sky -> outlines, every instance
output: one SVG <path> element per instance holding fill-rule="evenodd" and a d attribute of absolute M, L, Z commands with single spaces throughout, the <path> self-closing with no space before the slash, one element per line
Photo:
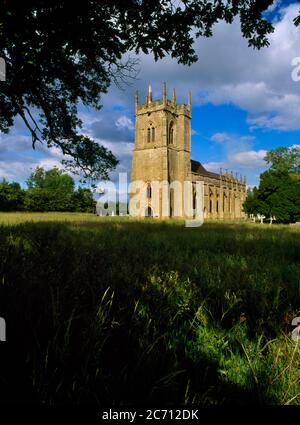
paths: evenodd
<path fill-rule="evenodd" d="M 176 90 L 177 103 L 187 103 L 188 91 L 192 92 L 192 159 L 200 161 L 208 170 L 218 172 L 221 167 L 245 176 L 250 187 L 259 184 L 259 174 L 268 168 L 263 159 L 267 151 L 282 146 L 300 146 L 300 81 L 292 80 L 292 72 L 295 68 L 291 61 L 298 57 L 300 65 L 300 27 L 296 28 L 292 22 L 294 17 L 298 15 L 300 4 L 296 1 L 281 1 L 276 2 L 266 14 L 273 22 L 276 31 L 269 36 L 270 46 L 258 51 L 248 47 L 246 40 L 242 37 L 238 20 L 231 25 L 222 22 L 215 25 L 213 37 L 207 39 L 201 38 L 194 43 L 199 60 L 190 67 L 177 64 L 170 56 L 155 63 L 152 54 L 129 55 L 139 61 L 137 66 L 138 76 L 120 89 L 113 85 L 102 99 L 103 108 L 99 111 L 79 106 L 79 113 L 83 123 L 83 132 L 108 148 L 118 157 L 120 164 L 111 175 L 112 182 L 116 180 L 119 172 L 130 172 L 132 155 L 134 144 L 134 96 L 137 89 L 139 91 L 140 101 L 144 103 L 149 84 L 151 84 L 154 99 L 160 99 L 163 81 L 167 83 L 168 99 L 174 86 Z M 40 145 L 33 151 L 30 137 L 21 120 L 17 118 L 9 134 L 0 134 L 0 179 L 4 178 L 10 181 L 18 181 L 24 186 L 27 178 L 37 165 L 48 169 L 56 166 L 63 168 L 61 164 L 62 155 L 59 149 Z"/>

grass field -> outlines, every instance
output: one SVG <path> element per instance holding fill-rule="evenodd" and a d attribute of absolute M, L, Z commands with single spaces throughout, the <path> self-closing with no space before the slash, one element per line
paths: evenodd
<path fill-rule="evenodd" d="M 1 344 L 2 364 L 0 393 L 2 401 L 57 403 L 138 404 L 150 405 L 160 403 L 170 406 L 175 403 L 208 405 L 247 404 L 300 404 L 299 344 L 291 339 L 291 320 L 300 314 L 300 229 L 296 226 L 267 225 L 240 223 L 206 223 L 200 228 L 185 228 L 182 221 L 159 222 L 154 220 L 138 221 L 127 218 L 102 218 L 87 214 L 72 214 L 44 213 L 40 214 L 2 213 L 0 217 L 0 316 L 5 318 L 7 326 L 7 342 Z"/>

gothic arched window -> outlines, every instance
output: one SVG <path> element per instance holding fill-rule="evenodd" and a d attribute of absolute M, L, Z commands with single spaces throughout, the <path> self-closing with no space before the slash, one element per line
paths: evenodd
<path fill-rule="evenodd" d="M 156 141 L 155 140 L 155 129 L 156 128 L 152 127 L 152 142 Z"/>
<path fill-rule="evenodd" d="M 173 122 L 171 122 L 169 128 L 168 140 L 168 144 L 173 144 L 174 140 L 174 129 Z"/>
<path fill-rule="evenodd" d="M 147 130 L 147 141 L 148 143 L 156 141 L 155 140 L 155 128 L 152 123 L 153 122 L 150 122 Z"/>
<path fill-rule="evenodd" d="M 151 199 L 152 195 L 152 189 L 150 184 L 148 184 L 147 189 L 147 198 L 150 199 Z"/>
<path fill-rule="evenodd" d="M 151 139 L 151 130 L 152 129 L 148 128 L 147 133 L 147 142 L 150 143 Z"/>

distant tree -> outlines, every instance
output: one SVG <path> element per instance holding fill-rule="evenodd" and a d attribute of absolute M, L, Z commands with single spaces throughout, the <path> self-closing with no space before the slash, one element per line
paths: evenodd
<path fill-rule="evenodd" d="M 95 211 L 96 203 L 94 199 L 93 200 L 93 195 L 91 191 L 89 189 L 80 187 L 73 193 L 72 200 L 73 210 L 79 212 L 85 212 L 94 213 Z"/>
<path fill-rule="evenodd" d="M 300 174 L 300 147 L 294 146 L 296 147 L 280 147 L 273 150 L 268 151 L 264 159 L 267 163 L 271 165 L 270 168 L 271 170 L 281 172 L 287 172 L 291 173 Z"/>
<path fill-rule="evenodd" d="M 47 171 L 40 167 L 37 167 L 35 171 L 32 173 L 27 181 L 28 189 L 26 193 L 25 202 L 26 207 L 31 210 L 42 211 L 72 211 L 72 198 L 75 186 L 74 181 L 71 176 L 70 176 L 63 171 L 57 168 L 54 168 Z"/>
<path fill-rule="evenodd" d="M 259 187 L 249 191 L 243 206 L 246 213 L 256 216 L 259 214 L 264 215 L 269 218 L 275 217 L 277 221 L 286 223 L 300 220 L 300 148 L 296 146 L 290 148 L 286 147 L 281 147 L 268 151 L 264 159 L 270 165 L 269 169 L 260 175 L 260 182 Z"/>
<path fill-rule="evenodd" d="M 274 27 L 263 17 L 263 13 L 275 0 L 184 0 L 178 3 L 171 0 L 87 0 L 83 3 L 64 0 L 5 0 L 0 3 L 0 57 L 5 59 L 7 68 L 6 81 L 0 83 L 0 131 L 7 133 L 19 114 L 32 136 L 33 147 L 38 140 L 49 146 L 56 146 L 69 156 L 67 163 L 71 170 L 80 169 L 86 177 L 93 179 L 107 178 L 107 174 L 118 163 L 112 153 L 91 139 L 80 134 L 82 123 L 78 115 L 78 103 L 101 109 L 101 94 L 106 93 L 112 81 L 119 83 L 135 75 L 134 64 L 131 59 L 122 64 L 121 59 L 126 52 L 153 52 L 155 61 L 169 54 L 183 64 L 190 64 L 198 60 L 193 45 L 196 37 L 210 37 L 213 33 L 213 27 L 220 20 L 231 24 L 236 16 L 240 18 L 241 31 L 251 47 L 260 48 L 269 44 L 268 37 Z M 300 23 L 296 18 L 295 25 Z"/>
<path fill-rule="evenodd" d="M 271 169 L 261 174 L 259 188 L 249 192 L 246 200 L 244 204 L 244 209 L 247 214 L 254 214 L 255 217 L 259 214 L 264 215 L 268 218 L 275 217 L 277 222 L 288 223 L 298 221 L 300 220 L 300 181 L 295 179 L 286 171 L 275 171 Z"/>
<path fill-rule="evenodd" d="M 79 187 L 76 191 L 73 178 L 61 170 L 55 167 L 47 171 L 46 171 L 41 167 L 37 167 L 27 181 L 28 189 L 25 195 L 25 206 L 28 210 L 35 211 L 66 211 L 89 212 L 93 213 L 95 210 L 95 202 L 91 191 L 87 188 Z"/>
<path fill-rule="evenodd" d="M 294 222 L 300 220 L 300 182 L 292 178 L 287 171 L 278 171 L 268 170 L 262 174 L 258 194 L 258 199 L 263 201 L 263 207 L 261 213 L 268 217 L 275 216 L 277 221 L 285 223 Z"/>
<path fill-rule="evenodd" d="M 28 188 L 40 188 L 52 190 L 60 190 L 66 192 L 72 193 L 75 186 L 73 178 L 62 170 L 56 167 L 46 171 L 41 167 L 37 167 L 33 173 L 32 173 L 27 181 Z"/>
<path fill-rule="evenodd" d="M 264 206 L 264 201 L 258 198 L 258 194 L 259 192 L 258 190 L 255 186 L 253 189 L 249 189 L 247 193 L 247 197 L 243 205 L 244 210 L 248 215 L 252 214 L 255 216 L 262 213 L 266 208 L 265 204 Z"/>
<path fill-rule="evenodd" d="M 42 167 L 37 167 L 35 171 L 31 175 L 27 181 L 28 189 L 26 193 L 25 202 L 26 207 L 30 210 L 39 211 L 72 211 L 72 198 L 75 186 L 73 178 L 56 167 L 50 170 L 46 171 Z"/>
<path fill-rule="evenodd" d="M 52 197 L 51 195 L 49 200 L 49 196 L 51 194 L 47 191 L 39 187 L 34 187 L 36 188 L 28 188 L 28 189 L 25 194 L 25 199 L 24 201 L 25 209 L 29 211 L 40 212 L 44 212 L 51 211 L 50 202 L 51 204 Z"/>
<path fill-rule="evenodd" d="M 0 184 L 0 211 L 18 211 L 24 209 L 24 202 L 25 192 L 21 188 L 19 183 L 15 182 L 9 183 L 4 178 Z"/>

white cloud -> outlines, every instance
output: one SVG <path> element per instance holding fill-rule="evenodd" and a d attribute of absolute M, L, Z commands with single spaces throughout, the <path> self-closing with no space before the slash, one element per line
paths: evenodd
<path fill-rule="evenodd" d="M 54 159 L 46 158 L 48 159 L 44 159 L 38 162 L 38 166 L 39 166 L 47 170 L 51 169 L 55 167 L 59 168 L 63 168 L 61 163 L 60 162 L 60 161 Z"/>
<path fill-rule="evenodd" d="M 4 178 L 10 181 L 12 180 L 16 181 L 25 180 L 29 177 L 29 171 L 28 173 L 29 168 L 27 163 L 25 169 L 24 164 L 24 163 L 17 161 L 15 161 L 11 160 L 10 162 L 0 161 L 0 175 L 2 180 Z"/>
<path fill-rule="evenodd" d="M 128 156 L 126 157 L 131 157 L 134 146 L 134 143 L 126 142 L 122 142 L 116 143 L 104 140 L 97 140 L 96 138 L 96 142 L 97 141 L 108 149 L 112 151 L 115 155 L 119 157 L 123 157 Z"/>
<path fill-rule="evenodd" d="M 282 2 L 281 0 L 275 0 L 268 8 L 266 12 L 268 13 L 269 12 L 274 12 L 277 8 L 278 10 L 278 8 Z"/>
<path fill-rule="evenodd" d="M 134 125 L 131 119 L 128 117 L 124 115 L 123 115 L 119 117 L 116 122 L 116 126 L 119 128 L 126 128 L 130 130 L 132 130 L 134 129 Z"/>
<path fill-rule="evenodd" d="M 293 18 L 298 15 L 299 6 L 295 3 L 281 10 L 281 18 L 275 25 L 275 31 L 270 37 L 270 47 L 259 52 L 248 49 L 233 48 L 232 50 L 239 54 L 239 58 L 235 60 L 229 57 L 225 66 L 226 71 L 222 83 L 212 88 L 202 100 L 216 104 L 231 103 L 240 107 L 248 112 L 248 123 L 254 127 L 280 130 L 284 131 L 300 129 L 300 85 L 292 81 L 291 74 L 292 70 L 291 63 L 292 58 L 299 55 L 299 47 L 300 29 L 293 25 Z M 232 68 L 232 79 L 228 75 L 228 65 Z M 223 69 L 224 64 L 221 56 L 221 60 L 220 69 Z M 239 46 L 243 43 L 236 40 Z M 229 40 L 225 36 L 224 43 Z M 239 73 L 234 72 L 236 67 Z"/>
<path fill-rule="evenodd" d="M 230 137 L 229 137 L 227 133 L 222 133 L 218 132 L 218 133 L 213 134 L 210 139 L 212 141 L 217 142 L 221 142 L 228 141 Z"/>
<path fill-rule="evenodd" d="M 210 138 L 211 141 L 218 143 L 221 150 L 226 157 L 232 156 L 232 155 L 240 152 L 249 151 L 253 149 L 253 145 L 256 137 L 249 135 L 242 135 L 242 136 L 225 132 L 219 132 L 213 134 Z"/>
<path fill-rule="evenodd" d="M 36 147 L 34 151 L 32 148 L 31 136 L 19 136 L 14 129 L 10 134 L 0 134 L 0 179 L 4 178 L 8 180 L 13 180 L 22 182 L 26 181 L 33 170 L 38 166 L 48 169 L 56 166 L 59 168 L 63 168 L 60 161 L 65 158 L 59 148 L 55 147 L 48 148 L 43 144 L 36 142 Z"/>
<path fill-rule="evenodd" d="M 220 168 L 224 170 L 233 170 L 239 174 L 243 175 L 247 175 L 247 181 L 249 181 L 250 186 L 257 185 L 259 181 L 259 175 L 263 172 L 269 167 L 264 158 L 267 154 L 267 150 L 261 149 L 258 150 L 252 149 L 251 150 L 241 151 L 227 154 L 223 161 L 215 162 L 209 162 L 202 164 L 206 169 L 210 171 L 219 173 Z M 300 145 L 293 145 L 290 147 L 300 146 Z"/>
<path fill-rule="evenodd" d="M 266 163 L 263 158 L 264 158 L 267 152 L 266 150 L 262 150 L 254 151 L 256 150 L 251 150 L 249 151 L 239 152 L 229 156 L 228 159 L 232 164 L 237 165 L 244 167 L 248 167 L 253 169 L 257 167 L 265 167 Z"/>
<path fill-rule="evenodd" d="M 223 133 L 216 133 L 212 135 L 210 139 L 220 144 L 223 151 L 223 160 L 219 161 L 212 161 L 203 164 L 206 169 L 210 171 L 219 173 L 220 168 L 224 170 L 233 171 L 239 175 L 247 175 L 247 179 L 253 184 L 257 184 L 259 174 L 267 168 L 267 164 L 263 159 L 268 151 L 261 149 L 257 150 L 253 147 L 255 140 L 254 136 L 245 135 L 239 136 L 227 133 Z"/>
<path fill-rule="evenodd" d="M 282 130 L 282 131 L 300 129 L 300 94 L 286 93 L 280 93 L 275 91 L 264 82 L 254 83 L 245 82 L 247 83 L 226 85 L 214 91 L 207 95 L 206 100 L 216 105 L 223 104 L 224 101 L 232 103 L 243 109 L 248 111 L 248 122 L 252 128 L 263 128 Z"/>
<path fill-rule="evenodd" d="M 221 167 L 224 173 L 226 169 L 229 172 L 234 171 L 233 174 L 239 176 L 247 176 L 247 183 L 253 186 L 258 184 L 259 180 L 259 175 L 267 169 L 267 165 L 263 158 L 267 152 L 264 150 L 251 150 L 247 151 L 243 151 L 227 156 L 223 161 L 217 162 L 209 162 L 202 164 L 206 169 L 213 172 L 219 173 Z"/>
<path fill-rule="evenodd" d="M 248 122 L 250 127 L 272 129 L 286 131 L 300 129 L 300 83 L 295 83 L 291 77 L 292 70 L 291 61 L 294 57 L 299 56 L 300 27 L 294 27 L 293 18 L 298 15 L 299 5 L 295 3 L 281 9 L 278 20 L 274 23 L 275 31 L 269 37 L 271 45 L 258 51 L 248 47 L 247 42 L 241 35 L 240 24 L 236 19 L 232 25 L 221 22 L 214 26 L 214 36 L 207 39 L 202 38 L 196 41 L 195 46 L 199 58 L 198 62 L 189 67 L 177 64 L 176 60 L 169 57 L 155 63 L 151 55 L 140 54 L 141 72 L 134 88 L 140 88 L 141 93 L 140 100 L 144 102 L 148 83 L 152 84 L 154 98 L 161 98 L 162 82 L 167 81 L 169 98 L 172 87 L 176 87 L 177 99 L 181 102 L 187 102 L 188 91 L 192 90 L 193 107 L 208 103 L 220 105 L 231 103 L 248 112 Z M 133 109 L 134 90 L 131 88 L 118 95 L 124 105 L 127 97 L 127 103 Z M 111 99 L 115 98 L 116 90 L 112 94 Z"/>
<path fill-rule="evenodd" d="M 211 162 L 203 163 L 204 168 L 209 171 L 219 173 L 220 169 L 226 169 L 227 165 L 227 163 L 225 162 L 221 162 L 222 161 L 218 162 Z"/>

